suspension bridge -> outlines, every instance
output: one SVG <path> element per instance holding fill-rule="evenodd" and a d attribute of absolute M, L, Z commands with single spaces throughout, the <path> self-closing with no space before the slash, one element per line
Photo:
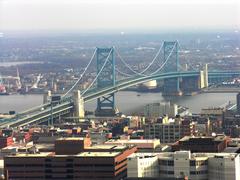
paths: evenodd
<path fill-rule="evenodd" d="M 208 87 L 208 81 L 214 79 L 235 77 L 240 75 L 240 71 L 221 71 L 223 70 L 208 71 L 207 65 L 201 70 L 197 70 L 193 68 L 188 70 L 182 67 L 179 60 L 179 45 L 178 41 L 164 41 L 154 57 L 144 69 L 140 71 L 133 69 L 122 57 L 116 47 L 104 48 L 96 48 L 89 62 L 83 72 L 73 86 L 63 95 L 57 101 L 53 101 L 51 98 L 43 104 L 19 113 L 13 118 L 9 119 L 5 119 L 0 122 L 0 128 L 11 127 L 20 127 L 24 126 L 44 123 L 48 122 L 49 125 L 53 125 L 54 120 L 63 116 L 73 115 L 74 117 L 84 118 L 84 103 L 92 100 L 97 99 L 97 107 L 95 112 L 96 116 L 113 116 L 116 114 L 115 95 L 116 92 L 127 88 L 136 85 L 153 80 L 161 80 L 164 82 L 163 95 L 180 95 L 185 92 L 196 91 Z M 88 87 L 80 91 L 78 88 L 90 66 L 96 62 L 96 75 L 92 80 Z M 120 64 L 125 68 L 119 69 L 116 64 Z M 117 77 L 122 77 L 123 79 L 117 79 Z"/>

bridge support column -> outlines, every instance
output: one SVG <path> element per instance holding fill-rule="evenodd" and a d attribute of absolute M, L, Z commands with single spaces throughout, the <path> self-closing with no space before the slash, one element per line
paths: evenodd
<path fill-rule="evenodd" d="M 202 80 L 201 75 L 203 73 L 200 73 L 200 76 L 187 77 L 183 77 L 182 79 L 181 86 L 181 90 L 182 90 L 184 95 L 193 95 L 197 93 L 197 92 L 202 88 L 200 87 L 204 85 Z"/>
<path fill-rule="evenodd" d="M 181 85 L 181 89 L 185 95 L 193 95 L 195 94 L 202 89 L 208 87 L 208 72 L 207 63 L 203 70 L 199 72 L 199 76 L 187 77 L 183 77 L 182 80 Z"/>
<path fill-rule="evenodd" d="M 83 98 L 82 98 L 79 90 L 73 92 L 74 109 L 74 117 L 84 118 L 85 114 L 84 106 L 84 102 Z"/>
<path fill-rule="evenodd" d="M 51 101 L 51 97 L 52 95 L 51 91 L 49 91 L 43 95 L 43 104 L 45 104 Z"/>
<path fill-rule="evenodd" d="M 179 66 L 178 49 L 179 49 L 178 45 L 178 41 L 165 41 L 163 45 L 164 51 L 164 63 L 166 63 L 163 70 L 164 70 L 165 73 L 172 72 L 178 72 L 179 70 Z M 165 79 L 164 82 L 163 95 L 177 96 L 181 96 L 182 94 L 181 90 L 180 89 L 180 79 L 178 78 L 172 78 L 170 79 Z"/>
<path fill-rule="evenodd" d="M 208 64 L 205 64 L 204 71 L 203 69 L 204 77 L 204 87 L 207 88 L 208 86 Z"/>
<path fill-rule="evenodd" d="M 166 96 L 180 96 L 182 95 L 182 91 L 180 89 L 180 79 L 178 78 L 172 78 L 170 79 L 165 79 L 164 81 L 164 85 L 163 92 L 162 94 Z"/>
<path fill-rule="evenodd" d="M 115 73 L 115 65 L 114 52 L 114 48 L 112 47 L 110 48 L 97 48 L 97 73 L 101 72 L 98 77 L 97 82 L 97 88 L 100 89 L 111 86 L 114 86 L 116 78 Z M 97 116 L 115 116 L 116 114 L 115 101 L 115 97 L 114 93 L 112 93 L 106 96 L 103 96 L 97 99 L 97 108 L 95 112 L 96 117 Z M 108 59 L 107 61 L 106 63 L 106 59 Z"/>

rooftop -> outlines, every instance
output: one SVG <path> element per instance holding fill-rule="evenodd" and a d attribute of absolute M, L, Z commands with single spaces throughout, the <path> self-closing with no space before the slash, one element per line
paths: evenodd
<path fill-rule="evenodd" d="M 234 158 L 239 154 L 235 153 L 217 153 L 217 155 L 216 153 L 214 157 L 217 158 Z"/>
<path fill-rule="evenodd" d="M 155 143 L 160 141 L 157 139 L 118 139 L 116 140 L 112 139 L 108 141 L 107 140 L 106 144 L 109 143 Z"/>
<path fill-rule="evenodd" d="M 75 156 L 82 157 L 114 157 L 120 154 L 120 152 L 84 152 L 80 153 L 77 155 Z"/>
<path fill-rule="evenodd" d="M 127 148 L 126 146 L 122 145 L 114 146 L 116 145 L 101 144 L 103 145 L 96 145 L 84 148 L 87 149 L 98 149 L 113 150 L 123 150 Z"/>
<path fill-rule="evenodd" d="M 227 147 L 224 151 L 224 153 L 238 153 L 240 151 L 240 147 Z"/>
<path fill-rule="evenodd" d="M 83 152 L 81 153 L 80 153 L 76 155 L 70 155 L 72 158 L 73 156 L 76 157 L 114 157 L 122 153 L 120 152 Z M 69 155 L 55 155 L 54 153 L 50 152 L 43 152 L 39 153 L 31 154 L 23 153 L 19 153 L 15 155 L 11 155 L 8 157 L 68 157 Z"/>
<path fill-rule="evenodd" d="M 16 155 L 10 156 L 8 157 L 45 157 L 53 154 L 50 152 L 43 152 L 41 153 L 30 154 L 24 153 L 17 153 Z"/>
<path fill-rule="evenodd" d="M 210 141 L 221 141 L 225 139 L 225 136 L 223 135 L 219 135 L 215 136 L 195 136 L 197 137 L 191 136 L 186 136 L 179 140 L 179 141 L 183 142 L 190 141 L 201 141 L 199 140 L 205 141 L 203 140 Z"/>
<path fill-rule="evenodd" d="M 174 152 L 170 152 L 152 153 L 136 153 L 132 154 L 129 156 L 127 157 L 131 159 L 132 158 L 149 158 L 157 156 L 160 159 L 166 159 L 164 160 L 172 159 L 175 157 L 173 156 L 181 153 L 188 152 L 186 151 L 178 151 Z M 228 158 L 236 157 L 237 155 L 237 153 L 191 153 L 190 159 L 193 160 L 206 160 L 210 157 Z"/>
<path fill-rule="evenodd" d="M 84 138 L 82 137 L 68 137 L 64 138 L 58 138 L 57 141 L 64 141 L 68 140 L 71 141 L 75 141 L 84 140 Z"/>
<path fill-rule="evenodd" d="M 127 157 L 131 159 L 132 158 L 139 157 L 146 158 L 155 157 L 159 154 L 161 153 L 134 153 L 129 156 Z"/>

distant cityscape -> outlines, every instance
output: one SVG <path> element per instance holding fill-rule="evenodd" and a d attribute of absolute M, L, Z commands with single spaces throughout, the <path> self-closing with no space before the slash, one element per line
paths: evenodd
<path fill-rule="evenodd" d="M 36 35 L 6 33 L 0 39 L 0 120 L 0 167 L 1 179 L 12 180 L 28 179 L 32 180 L 53 179 L 61 180 L 65 179 L 128 180 L 146 179 L 157 180 L 239 180 L 240 174 L 240 65 L 239 31 L 223 31 L 221 32 L 170 33 L 148 34 L 131 34 L 123 33 L 107 35 L 101 34 L 75 34 L 71 33 Z M 15 104 L 19 103 L 23 106 L 25 97 L 32 97 L 32 104 L 22 107 L 23 111 L 13 108 Z M 125 114 L 117 105 L 120 98 L 122 104 L 129 112 Z M 201 110 L 193 112 L 191 106 L 198 106 Z M 189 101 L 196 97 L 201 97 L 191 105 Z M 6 104 L 10 104 L 8 111 L 1 110 Z M 36 95 L 40 96 L 38 106 L 36 102 Z M 91 108 L 87 108 L 87 103 L 95 104 Z M 118 96 L 118 100 L 115 95 L 120 92 L 126 92 Z"/>
<path fill-rule="evenodd" d="M 95 47 L 107 47 L 116 46 L 123 57 L 132 68 L 139 71 L 147 67 L 151 58 L 157 51 L 164 40 L 173 40 L 178 39 L 179 43 L 179 56 L 180 62 L 183 67 L 187 66 L 189 70 L 194 69 L 201 70 L 207 63 L 210 71 L 211 69 L 230 70 L 238 70 L 240 65 L 239 60 L 240 53 L 239 46 L 239 32 L 221 32 L 219 33 L 196 33 L 179 35 L 178 33 L 171 35 L 166 34 L 144 35 L 145 36 L 130 34 L 119 35 L 115 34 L 111 35 L 88 35 L 84 36 L 80 35 L 63 34 L 62 36 L 55 36 L 51 34 L 41 37 L 22 34 L 18 36 L 10 33 L 1 37 L 1 47 L 0 62 L 2 62 L 0 67 L 1 79 L 8 93 L 42 93 L 51 90 L 57 93 L 62 93 L 71 87 L 75 80 L 79 78 L 79 74 L 83 71 L 94 50 Z M 80 85 L 80 89 L 84 89 L 94 77 L 90 70 L 84 78 Z M 239 86 L 239 79 L 231 79 L 227 82 L 221 83 L 224 85 L 229 84 Z M 116 62 L 120 70 L 124 70 L 124 64 L 119 61 L 116 55 Z M 4 91 L 1 87 L 0 91 Z"/>

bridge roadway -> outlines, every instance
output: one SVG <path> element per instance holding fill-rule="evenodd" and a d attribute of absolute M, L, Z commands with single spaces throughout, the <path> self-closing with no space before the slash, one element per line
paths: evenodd
<path fill-rule="evenodd" d="M 57 104 L 52 105 L 52 109 L 50 103 L 45 104 L 41 105 L 20 113 L 16 115 L 16 117 L 11 119 L 5 120 L 0 121 L 0 128 L 9 127 L 16 127 L 29 125 L 33 124 L 37 124 L 48 121 L 51 117 L 52 114 L 54 118 L 70 113 L 74 108 L 72 95 L 64 98 Z M 84 94 L 83 98 L 85 102 L 87 102 L 108 94 L 113 93 L 126 88 L 132 86 L 153 80 L 161 79 L 174 78 L 188 77 L 199 76 L 200 73 L 196 71 L 189 71 L 185 72 L 175 72 L 158 74 L 150 76 L 138 77 L 129 78 L 121 81 L 118 81 L 115 86 L 109 87 L 100 90 L 94 88 L 89 90 Z M 240 71 L 231 71 L 233 72 L 225 71 L 213 71 L 208 73 L 209 78 L 218 77 L 230 77 L 234 75 L 240 75 Z"/>

